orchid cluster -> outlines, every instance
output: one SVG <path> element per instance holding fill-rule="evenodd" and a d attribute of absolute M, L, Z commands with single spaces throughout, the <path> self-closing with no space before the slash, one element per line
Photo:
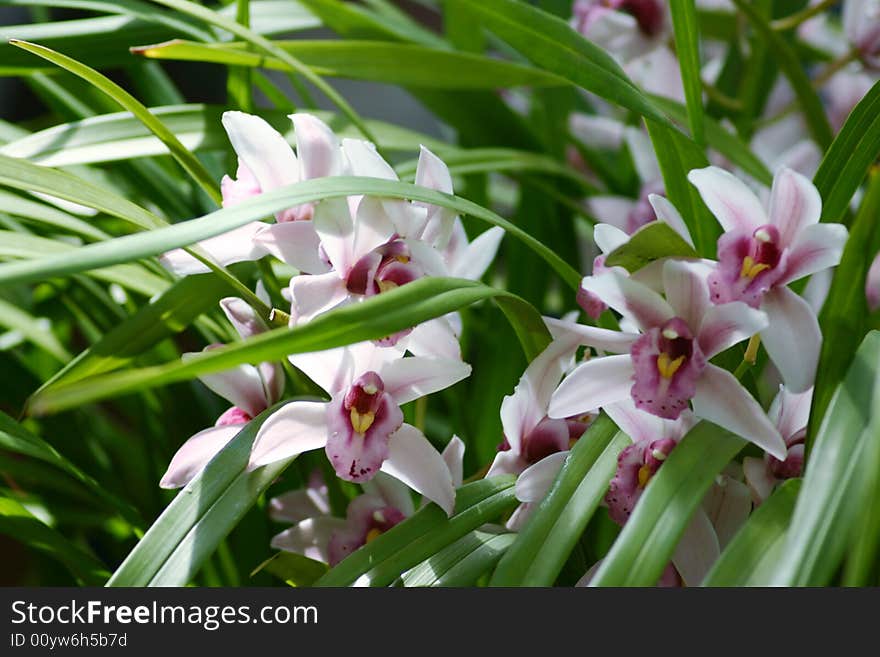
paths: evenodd
<path fill-rule="evenodd" d="M 98 585 L 557 586 L 880 585 L 880 433 L 880 0 L 674 0 L 458 0 L 447 2 L 164 2 L 140 4 L 133 22 L 105 2 L 88 3 L 93 17 L 5 28 L 0 76 L 23 76 L 40 110 L 17 124 L 0 115 L 0 450 L 0 530 L 24 545 L 26 581 Z M 206 63 L 205 86 L 190 86 L 187 75 Z M 159 61 L 188 61 L 172 81 Z M 139 46 L 146 24 L 158 43 Z"/>

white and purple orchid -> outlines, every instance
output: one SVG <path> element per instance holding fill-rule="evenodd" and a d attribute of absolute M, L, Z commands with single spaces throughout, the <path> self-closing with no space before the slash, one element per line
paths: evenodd
<path fill-rule="evenodd" d="M 162 488 L 178 488 L 185 485 L 202 470 L 207 463 L 253 418 L 280 400 L 284 385 L 284 375 L 278 363 L 262 363 L 258 365 L 242 364 L 231 370 L 213 374 L 202 375 L 198 378 L 212 391 L 234 404 L 218 418 L 214 426 L 199 432 L 187 440 L 175 454 L 160 482 Z M 243 339 L 267 330 L 250 306 L 239 298 L 224 298 L 220 303 L 222 310 Z M 182 359 L 187 360 L 197 354 L 184 354 Z M 222 345 L 209 345 L 205 350 L 210 350 Z"/>
<path fill-rule="evenodd" d="M 662 279 L 666 298 L 641 283 L 614 271 L 584 278 L 582 286 L 639 328 L 640 333 L 615 332 L 559 322 L 556 330 L 577 332 L 585 345 L 617 354 L 589 359 L 577 367 L 560 385 L 551 398 L 548 415 L 552 418 L 565 418 L 632 398 L 637 408 L 666 419 L 678 419 L 692 401 L 695 415 L 710 420 L 751 441 L 773 454 L 783 456 L 785 448 L 783 440 L 760 406 L 730 372 L 708 362 L 712 357 L 766 328 L 768 316 L 740 301 L 719 305 L 711 304 L 707 282 L 710 269 L 704 262 L 669 260 L 663 264 Z M 617 340 L 608 339 L 616 333 Z"/>
<path fill-rule="evenodd" d="M 766 313 L 770 321 L 761 331 L 761 337 L 768 354 L 791 391 L 800 392 L 812 386 L 822 338 L 815 314 L 806 301 L 786 286 L 790 283 L 838 264 L 848 232 L 841 224 L 819 223 L 822 206 L 821 197 L 813 184 L 803 176 L 789 169 L 782 169 L 775 175 L 767 212 L 751 190 L 733 175 L 715 166 L 691 171 L 688 177 L 725 231 L 718 241 L 718 263 L 708 280 L 712 303 L 741 302 Z"/>
<path fill-rule="evenodd" d="M 261 426 L 254 441 L 249 466 L 250 470 L 279 460 L 288 459 L 307 451 L 323 448 L 339 477 L 358 484 L 369 481 L 381 470 L 399 479 L 451 513 L 454 500 L 452 480 L 446 463 L 419 429 L 404 422 L 401 405 L 445 388 L 470 375 L 470 366 L 458 360 L 403 356 L 403 351 L 393 347 L 378 347 L 371 343 L 359 343 L 316 353 L 291 355 L 289 360 L 328 393 L 330 402 L 292 401 L 273 413 Z"/>
<path fill-rule="evenodd" d="M 880 67 L 880 0 L 845 0 L 842 12 L 842 17 L 844 32 L 849 41 L 857 50 L 862 60 L 867 66 Z"/>
<path fill-rule="evenodd" d="M 583 36 L 625 62 L 645 54 L 662 44 L 671 27 L 670 17 L 666 3 L 661 0 L 574 0 L 570 25 Z"/>

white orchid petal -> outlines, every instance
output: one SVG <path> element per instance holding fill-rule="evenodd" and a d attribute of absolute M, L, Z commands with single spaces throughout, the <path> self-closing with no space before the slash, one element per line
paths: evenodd
<path fill-rule="evenodd" d="M 783 286 L 774 288 L 763 296 L 762 308 L 767 314 L 770 323 L 761 332 L 761 338 L 768 355 L 781 374 L 787 388 L 794 393 L 807 391 L 814 383 L 818 361 L 822 343 L 822 335 L 816 316 L 806 301 L 788 288 Z"/>
<path fill-rule="evenodd" d="M 748 392 L 731 373 L 709 363 L 697 383 L 697 390 L 693 400 L 694 414 L 716 424 L 750 441 L 781 460 L 785 458 L 786 446 L 781 436 L 760 406 Z"/>
<path fill-rule="evenodd" d="M 636 204 L 634 200 L 629 198 L 616 196 L 592 196 L 587 199 L 586 204 L 586 210 L 588 214 L 598 222 L 610 225 L 624 231 L 627 227 L 629 214 L 634 210 Z"/>
<path fill-rule="evenodd" d="M 415 356 L 422 357 L 461 360 L 461 350 L 458 338 L 448 319 L 443 316 L 417 325 L 405 339 L 406 348 Z"/>
<path fill-rule="evenodd" d="M 515 485 L 516 498 L 521 502 L 530 503 L 537 503 L 545 498 L 569 454 L 567 450 L 549 455 L 525 469 L 519 476 Z"/>
<path fill-rule="evenodd" d="M 822 200 L 816 187 L 805 177 L 789 168 L 782 168 L 775 175 L 772 186 L 768 212 L 770 223 L 776 226 L 780 234 L 780 244 L 785 245 L 791 244 L 805 227 L 819 223 L 822 207 Z"/>
<path fill-rule="evenodd" d="M 314 227 L 321 241 L 322 246 L 330 262 L 340 275 L 345 277 L 356 262 L 354 255 L 354 237 L 355 227 L 348 201 L 344 198 L 330 198 L 322 201 L 315 206 L 313 221 Z"/>
<path fill-rule="evenodd" d="M 625 231 L 614 225 L 607 223 L 600 223 L 595 225 L 593 234 L 593 238 L 602 253 L 606 255 L 628 242 L 629 236 Z"/>
<path fill-rule="evenodd" d="M 690 246 L 694 246 L 693 240 L 683 218 L 675 206 L 665 197 L 658 194 L 649 194 L 648 199 L 656 215 L 658 220 L 664 222 L 675 230 Z"/>
<path fill-rule="evenodd" d="M 456 489 L 462 485 L 463 477 L 463 461 L 465 450 L 465 443 L 456 435 L 453 436 L 441 454 L 446 463 L 453 480 L 453 485 Z"/>
<path fill-rule="evenodd" d="M 227 370 L 199 376 L 199 380 L 214 392 L 242 410 L 252 417 L 260 413 L 268 406 L 266 393 L 263 380 L 258 369 L 251 364 L 243 364 Z M 184 353 L 181 358 L 185 362 L 198 358 L 200 353 Z"/>
<path fill-rule="evenodd" d="M 822 271 L 839 264 L 843 249 L 848 237 L 848 232 L 845 226 L 838 224 L 822 223 L 808 226 L 801 231 L 791 246 L 785 275 L 776 285 L 782 285 L 799 279 L 805 276 Z"/>
<path fill-rule="evenodd" d="M 311 274 L 320 274 L 328 272 L 330 267 L 320 256 L 320 239 L 315 229 L 314 221 L 290 221 L 271 225 L 263 225 L 262 229 L 254 235 L 254 242 L 270 254 L 301 272 Z"/>
<path fill-rule="evenodd" d="M 176 452 L 160 482 L 160 487 L 168 489 L 182 487 L 189 483 L 214 457 L 221 450 L 243 429 L 245 425 L 227 425 L 218 427 L 212 427 L 199 432 L 188 439 Z"/>
<path fill-rule="evenodd" d="M 712 524 L 704 511 L 698 507 L 677 545 L 671 559 L 686 586 L 694 587 L 700 584 L 720 554 L 719 542 Z"/>
<path fill-rule="evenodd" d="M 768 415 L 780 431 L 783 438 L 787 440 L 806 427 L 809 419 L 813 392 L 812 388 L 800 393 L 793 393 L 784 386 L 780 386 L 779 392 L 772 402 Z"/>
<path fill-rule="evenodd" d="M 712 306 L 706 313 L 700 326 L 698 339 L 701 349 L 706 357 L 710 358 L 736 344 L 751 337 L 768 326 L 768 316 L 763 312 L 752 308 L 741 302 L 733 302 L 725 304 Z"/>
<path fill-rule="evenodd" d="M 226 266 L 233 263 L 256 260 L 266 254 L 265 249 L 253 239 L 268 225 L 261 222 L 252 222 L 240 227 L 197 243 L 196 246 L 218 264 Z M 209 268 L 181 248 L 166 252 L 159 257 L 160 263 L 167 269 L 177 275 L 182 276 L 210 272 Z"/>
<path fill-rule="evenodd" d="M 382 471 L 398 479 L 417 492 L 438 504 L 450 517 L 454 511 L 455 493 L 452 476 L 443 458 L 419 430 L 411 425 L 404 424 L 390 437 L 388 457 L 381 466 Z"/>
<path fill-rule="evenodd" d="M 299 161 L 301 169 L 301 179 L 305 180 L 342 175 L 344 167 L 344 162 L 339 141 L 331 129 L 323 122 L 312 114 L 304 113 L 288 115 L 293 123 Z"/>
<path fill-rule="evenodd" d="M 615 403 L 605 405 L 603 409 L 618 427 L 622 431 L 628 435 L 634 443 L 663 439 L 667 422 L 655 415 L 638 409 L 631 397 Z"/>
<path fill-rule="evenodd" d="M 270 518 L 277 522 L 287 522 L 294 524 L 306 519 L 330 514 L 330 506 L 325 485 L 320 489 L 308 488 L 289 491 L 270 500 L 268 507 Z"/>
<path fill-rule="evenodd" d="M 488 269 L 494 259 L 505 232 L 501 227 L 495 226 L 484 232 L 478 236 L 464 248 L 459 257 L 449 263 L 450 274 L 453 276 L 473 280 L 480 280 Z"/>
<path fill-rule="evenodd" d="M 659 326 L 676 315 L 674 310 L 661 296 L 646 286 L 614 270 L 609 270 L 597 276 L 584 277 L 582 287 L 596 296 L 609 306 L 628 318 L 634 321 L 644 330 Z"/>
<path fill-rule="evenodd" d="M 664 264 L 662 271 L 663 284 L 667 300 L 677 316 L 683 319 L 692 330 L 697 331 L 701 325 L 704 316 L 712 305 L 706 280 L 711 270 L 705 263 L 679 260 L 667 260 Z"/>
<path fill-rule="evenodd" d="M 368 253 L 390 241 L 395 233 L 395 228 L 385 211 L 382 201 L 374 197 L 365 196 L 358 205 L 354 226 L 352 250 L 352 261 L 355 263 Z"/>
<path fill-rule="evenodd" d="M 309 558 L 326 563 L 329 563 L 328 548 L 333 533 L 346 529 L 346 523 L 342 519 L 330 517 L 318 517 L 306 519 L 273 537 L 270 543 L 271 548 L 299 554 Z"/>
<path fill-rule="evenodd" d="M 768 223 L 764 209 L 759 199 L 745 184 L 733 175 L 719 167 L 711 166 L 707 168 L 691 170 L 687 178 L 698 190 L 704 202 L 725 231 L 744 230 L 750 233 L 760 226 Z"/>
<path fill-rule="evenodd" d="M 768 467 L 767 463 L 763 458 L 745 457 L 743 460 L 743 472 L 746 480 L 756 504 L 759 504 L 769 497 L 778 480 L 773 476 Z"/>
<path fill-rule="evenodd" d="M 299 181 L 299 168 L 297 159 L 285 138 L 260 117 L 236 111 L 226 111 L 222 117 L 222 122 L 234 149 L 240 159 L 251 172 L 258 182 L 263 193 Z"/>
<path fill-rule="evenodd" d="M 295 325 L 309 321 L 318 315 L 340 305 L 350 297 L 344 283 L 335 270 L 323 274 L 295 276 L 290 282 L 292 319 Z"/>
<path fill-rule="evenodd" d="M 469 376 L 471 372 L 471 366 L 459 360 L 439 359 L 416 357 L 399 358 L 383 367 L 380 374 L 385 387 L 385 392 L 391 395 L 397 404 L 401 405 L 451 386 Z"/>
<path fill-rule="evenodd" d="M 564 418 L 579 415 L 630 397 L 634 371 L 630 354 L 619 355 L 594 358 L 578 366 L 561 384 L 554 393 L 550 402 L 548 416 L 555 418 Z"/>
<path fill-rule="evenodd" d="M 393 169 L 379 154 L 373 144 L 363 140 L 347 138 L 342 140 L 342 148 L 348 159 L 352 174 L 356 176 L 379 178 L 389 180 L 399 180 Z"/>
<path fill-rule="evenodd" d="M 248 470 L 293 457 L 305 452 L 324 447 L 327 441 L 326 402 L 293 401 L 274 412 L 263 422 L 254 441 L 248 466 Z"/>
<path fill-rule="evenodd" d="M 730 541 L 746 522 L 751 512 L 752 506 L 751 494 L 748 486 L 740 481 L 726 475 L 722 475 L 719 482 L 713 485 L 703 502 L 703 508 L 708 515 L 715 529 L 719 545 L 722 550 L 727 546 Z"/>
<path fill-rule="evenodd" d="M 544 317 L 544 321 L 554 340 L 565 339 L 569 336 L 577 337 L 578 344 L 593 347 L 604 352 L 619 353 L 629 352 L 632 345 L 639 337 L 638 333 L 633 332 L 617 331 L 584 325 L 563 319 Z"/>

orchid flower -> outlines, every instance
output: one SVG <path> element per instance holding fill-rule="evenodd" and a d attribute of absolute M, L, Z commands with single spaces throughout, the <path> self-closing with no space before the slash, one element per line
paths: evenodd
<path fill-rule="evenodd" d="M 162 488 L 177 488 L 185 485 L 198 474 L 211 459 L 254 417 L 274 404 L 281 398 L 284 382 L 283 372 L 277 363 L 262 363 L 258 365 L 243 364 L 224 372 L 203 375 L 198 378 L 211 390 L 234 405 L 218 418 L 214 426 L 199 432 L 187 440 L 175 454 L 160 482 Z M 267 330 L 247 302 L 237 298 L 226 298 L 220 301 L 221 308 L 242 338 L 247 338 Z M 188 360 L 197 354 L 187 353 L 182 356 L 183 360 Z M 221 345 L 209 345 L 205 350 L 210 350 Z M 258 296 L 264 296 L 262 291 L 258 290 Z"/>
<path fill-rule="evenodd" d="M 345 520 L 331 516 L 327 488 L 318 470 L 310 478 L 307 489 L 289 492 L 270 501 L 270 516 L 276 521 L 294 523 L 291 527 L 273 537 L 270 547 L 300 554 L 327 563 L 332 567 L 360 547 L 368 543 L 412 514 L 415 509 L 408 488 L 397 480 L 381 472 L 372 480 L 363 484 L 364 493 L 350 501 Z M 454 435 L 442 453 L 456 488 L 461 485 L 462 461 L 464 443 Z"/>
<path fill-rule="evenodd" d="M 788 387 L 795 392 L 804 391 L 813 384 L 822 338 L 816 317 L 808 303 L 787 287 L 789 283 L 838 264 L 847 236 L 847 229 L 839 224 L 819 223 L 822 204 L 820 195 L 811 182 L 796 172 L 783 168 L 775 175 L 767 213 L 756 195 L 736 177 L 715 166 L 691 171 L 688 177 L 726 232 L 718 240 L 718 264 L 709 279 L 712 303 L 742 302 L 767 314 L 770 323 L 761 331 L 761 337 L 768 354 Z"/>
<path fill-rule="evenodd" d="M 865 64 L 872 67 L 880 67 L 880 0 L 845 0 L 842 12 L 842 16 L 844 31 L 851 44 L 857 49 Z"/>
<path fill-rule="evenodd" d="M 669 259 L 663 266 L 662 277 L 666 298 L 637 281 L 613 271 L 585 278 L 581 285 L 638 327 L 641 334 L 607 331 L 561 322 L 555 323 L 557 333 L 579 333 L 583 344 L 618 355 L 593 358 L 579 365 L 560 385 L 551 398 L 548 415 L 552 418 L 565 418 L 632 398 L 638 408 L 667 419 L 677 419 L 692 400 L 695 415 L 720 425 L 776 455 L 783 456 L 785 448 L 783 440 L 760 406 L 731 373 L 708 362 L 714 356 L 767 327 L 767 315 L 741 302 L 712 305 L 706 280 L 709 270 L 705 263 Z"/>
<path fill-rule="evenodd" d="M 329 127 L 311 114 L 294 114 L 289 117 L 295 126 L 296 156 L 283 136 L 258 116 L 231 111 L 223 113 L 222 122 L 238 158 L 237 180 L 225 175 L 221 183 L 223 207 L 232 207 L 249 198 L 299 181 L 344 174 L 346 166 L 339 142 Z M 287 262 L 304 271 L 326 271 L 327 265 L 319 257 L 318 240 L 313 227 L 307 220 L 311 218 L 313 205 L 306 204 L 276 213 L 277 224 L 271 225 L 256 221 L 198 243 L 202 250 L 222 265 L 258 259 L 268 253 L 277 254 L 283 248 Z M 161 263 L 176 274 L 185 275 L 209 271 L 207 267 L 181 249 L 175 249 L 160 257 Z"/>
<path fill-rule="evenodd" d="M 769 415 L 785 441 L 787 450 L 783 460 L 767 455 L 762 459 L 746 456 L 743 461 L 743 470 L 756 503 L 760 503 L 767 498 L 779 481 L 801 476 L 804 462 L 804 451 L 807 425 L 809 418 L 813 389 L 800 393 L 793 393 L 780 385 L 780 390 L 771 405 Z"/>
<path fill-rule="evenodd" d="M 669 32 L 671 23 L 666 5 L 662 0 L 575 0 L 572 9 L 571 26 L 583 36 L 614 55 L 622 61 L 626 62 L 645 54 L 662 43 Z"/>
<path fill-rule="evenodd" d="M 378 347 L 371 343 L 360 343 L 320 352 L 292 355 L 289 360 L 326 391 L 331 398 L 330 402 L 292 401 L 273 413 L 260 427 L 254 442 L 248 468 L 252 469 L 323 447 L 339 478 L 356 483 L 368 482 L 381 470 L 402 481 L 451 513 L 454 499 L 452 480 L 446 464 L 419 429 L 403 422 L 401 405 L 445 388 L 470 375 L 470 366 L 457 360 L 402 356 L 402 351 L 394 347 Z"/>

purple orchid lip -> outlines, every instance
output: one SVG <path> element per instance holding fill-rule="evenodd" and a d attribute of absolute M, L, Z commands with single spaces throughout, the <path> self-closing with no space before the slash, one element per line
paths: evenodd
<path fill-rule="evenodd" d="M 328 404 L 326 413 L 328 430 L 328 438 L 325 450 L 339 477 L 358 484 L 372 479 L 379 470 L 389 454 L 389 441 L 391 436 L 403 423 L 403 414 L 394 399 L 385 390 L 384 383 L 377 373 L 370 371 L 357 378 L 346 391 L 344 395 L 338 395 Z"/>
<path fill-rule="evenodd" d="M 621 10 L 633 16 L 636 20 L 641 31 L 647 36 L 656 36 L 662 30 L 664 19 L 664 10 L 662 4 L 657 0 L 614 0 L 611 4 L 615 4 Z"/>
<path fill-rule="evenodd" d="M 760 307 L 764 294 L 772 288 L 784 275 L 788 252 L 780 243 L 780 233 L 776 227 L 768 224 L 760 226 L 749 235 L 742 231 L 731 231 L 721 236 L 718 241 L 719 265 L 711 274 L 708 279 L 712 301 L 717 304 L 735 301 L 742 301 L 754 308 Z"/>
<path fill-rule="evenodd" d="M 692 332 L 683 319 L 677 317 L 669 320 L 662 325 L 646 331 L 632 346 L 631 355 L 635 373 L 631 394 L 637 408 L 667 419 L 677 419 L 695 393 L 697 381 L 706 365 L 706 360 Z"/>
<path fill-rule="evenodd" d="M 649 441 L 645 440 L 626 447 L 618 457 L 617 471 L 612 479 L 605 499 L 608 506 L 611 519 L 622 527 L 631 514 L 644 489 L 677 445 L 676 441 L 670 438 Z"/>
<path fill-rule="evenodd" d="M 331 567 L 337 564 L 354 551 L 375 539 L 404 520 L 407 516 L 396 507 L 390 505 L 380 497 L 370 494 L 365 494 L 355 498 L 349 505 L 346 515 L 346 526 L 334 532 L 330 537 L 328 548 L 328 554 Z"/>

